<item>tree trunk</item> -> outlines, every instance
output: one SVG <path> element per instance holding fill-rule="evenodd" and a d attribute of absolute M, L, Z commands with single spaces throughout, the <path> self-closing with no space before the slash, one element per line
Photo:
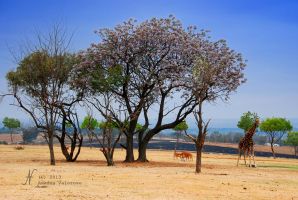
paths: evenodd
<path fill-rule="evenodd" d="M 298 146 L 294 146 L 294 150 L 295 156 L 297 156 Z"/>
<path fill-rule="evenodd" d="M 127 135 L 126 138 L 126 155 L 125 162 L 134 162 L 134 158 L 133 145 L 133 136 Z"/>
<path fill-rule="evenodd" d="M 10 132 L 11 140 L 11 144 L 13 144 L 13 141 L 12 130 Z"/>
<path fill-rule="evenodd" d="M 110 166 L 114 166 L 113 156 L 109 154 L 107 160 L 107 165 Z"/>
<path fill-rule="evenodd" d="M 72 157 L 72 162 L 76 161 L 78 156 L 79 156 L 81 150 L 83 139 L 83 135 L 79 140 L 79 144 L 77 148 L 78 148 L 76 155 L 75 155 L 73 159 Z"/>
<path fill-rule="evenodd" d="M 202 148 L 201 146 L 197 146 L 196 144 L 196 152 L 197 150 L 196 159 L 196 168 L 195 172 L 197 173 L 201 173 L 201 164 L 202 152 Z"/>
<path fill-rule="evenodd" d="M 103 152 L 103 153 L 105 157 L 107 162 L 107 166 L 114 166 L 113 155 L 111 153 L 107 152 Z"/>
<path fill-rule="evenodd" d="M 137 161 L 142 162 L 149 162 L 147 159 L 146 154 L 147 146 L 149 142 L 150 141 L 145 140 L 143 141 L 140 143 L 139 142 L 139 147 L 138 151 L 139 149 L 138 153 L 139 153 Z"/>
<path fill-rule="evenodd" d="M 275 155 L 273 143 L 271 143 L 271 148 L 272 154 L 275 160 L 276 156 Z"/>
<path fill-rule="evenodd" d="M 48 142 L 50 153 L 50 163 L 51 165 L 55 165 L 55 158 L 54 154 L 53 139 L 53 134 L 51 135 L 49 135 L 49 144 Z"/>

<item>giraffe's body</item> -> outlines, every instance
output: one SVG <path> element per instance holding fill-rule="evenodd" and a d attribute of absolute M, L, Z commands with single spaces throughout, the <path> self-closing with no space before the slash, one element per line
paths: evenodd
<path fill-rule="evenodd" d="M 240 158 L 241 158 L 241 154 L 243 153 L 245 164 L 246 166 L 246 160 L 245 156 L 248 155 L 249 157 L 249 166 L 255 166 L 254 153 L 254 148 L 253 135 L 254 135 L 259 124 L 259 120 L 257 118 L 256 120 L 252 127 L 247 131 L 245 135 L 240 141 L 238 146 L 239 154 L 238 158 L 237 165 L 238 166 Z M 251 156 L 253 159 L 254 165 L 251 165 Z"/>

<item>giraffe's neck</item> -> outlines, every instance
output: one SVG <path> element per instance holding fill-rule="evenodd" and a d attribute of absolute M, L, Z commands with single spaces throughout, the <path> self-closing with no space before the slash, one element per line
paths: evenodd
<path fill-rule="evenodd" d="M 254 123 L 253 127 L 251 127 L 248 131 L 246 135 L 247 138 L 252 138 L 255 133 L 257 127 L 257 123 Z"/>

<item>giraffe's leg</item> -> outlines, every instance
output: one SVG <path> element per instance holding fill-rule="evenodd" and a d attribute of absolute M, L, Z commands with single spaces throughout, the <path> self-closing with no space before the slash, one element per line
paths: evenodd
<path fill-rule="evenodd" d="M 241 158 L 241 151 L 239 147 L 238 151 L 238 155 L 237 166 L 239 165 L 239 161 Z"/>
<path fill-rule="evenodd" d="M 245 164 L 245 166 L 247 166 L 246 162 L 246 158 L 247 150 L 244 150 L 243 153 L 244 160 Z"/>
<path fill-rule="evenodd" d="M 250 147 L 248 151 L 249 161 L 249 167 L 251 167 L 251 149 Z"/>
<path fill-rule="evenodd" d="M 253 159 L 254 167 L 256 167 L 255 160 L 254 156 L 255 158 L 254 151 L 254 145 L 252 148 L 252 153 Z"/>

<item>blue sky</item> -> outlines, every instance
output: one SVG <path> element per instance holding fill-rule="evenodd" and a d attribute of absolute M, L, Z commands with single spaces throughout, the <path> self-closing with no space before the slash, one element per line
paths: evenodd
<path fill-rule="evenodd" d="M 98 41 L 98 37 L 94 34 L 94 30 L 106 27 L 112 27 L 130 18 L 134 18 L 140 21 L 153 17 L 166 17 L 171 14 L 175 15 L 185 26 L 195 25 L 199 28 L 210 30 L 213 39 L 226 39 L 229 45 L 237 51 L 242 53 L 248 64 L 245 74 L 248 80 L 236 93 L 232 95 L 229 103 L 218 102 L 214 104 L 205 106 L 205 117 L 213 119 L 213 127 L 234 127 L 236 121 L 243 112 L 250 111 L 258 112 L 262 118 L 277 116 L 293 119 L 294 125 L 298 128 L 298 111 L 297 107 L 298 97 L 298 83 L 297 79 L 298 69 L 298 1 L 292 0 L 279 1 L 271 0 L 208 0 L 203 1 L 177 0 L 167 0 L 111 1 L 79 0 L 75 1 L 67 0 L 28 0 L 24 1 L 6 0 L 0 0 L 0 91 L 5 93 L 6 87 L 5 75 L 7 71 L 16 67 L 8 48 L 16 49 L 27 38 L 31 38 L 36 29 L 46 32 L 54 23 L 61 22 L 67 25 L 68 30 L 75 32 L 72 48 L 78 50 L 88 47 L 90 43 Z M 11 99 L 6 99 L 0 105 L 0 121 L 5 116 L 18 117 L 22 119 L 27 118 L 20 110 L 8 105 Z"/>

